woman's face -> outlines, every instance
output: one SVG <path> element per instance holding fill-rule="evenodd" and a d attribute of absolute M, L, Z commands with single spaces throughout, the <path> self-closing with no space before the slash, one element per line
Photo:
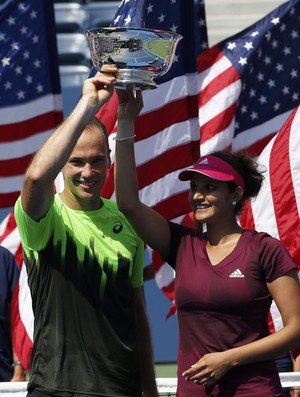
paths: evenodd
<path fill-rule="evenodd" d="M 189 201 L 196 220 L 202 223 L 217 223 L 222 221 L 222 220 L 234 217 L 234 207 L 232 203 L 236 200 L 236 193 L 230 191 L 228 184 L 226 182 L 215 180 L 199 173 L 194 172 L 190 182 Z"/>

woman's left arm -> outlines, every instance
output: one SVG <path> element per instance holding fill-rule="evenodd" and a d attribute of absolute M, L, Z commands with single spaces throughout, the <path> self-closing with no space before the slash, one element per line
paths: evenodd
<path fill-rule="evenodd" d="M 275 302 L 281 315 L 284 327 L 278 331 L 269 336 L 270 341 L 267 346 L 270 344 L 270 353 L 274 352 L 271 358 L 276 357 L 276 351 L 280 354 L 288 352 L 300 347 L 300 285 L 296 268 L 288 272 L 284 275 L 278 278 L 272 282 L 267 284 L 269 291 Z M 268 350 L 266 350 L 266 354 L 268 355 Z"/>
<path fill-rule="evenodd" d="M 300 373 L 300 354 L 297 355 L 297 356 L 293 358 L 293 371 L 297 373 Z M 300 397 L 300 386 L 296 386 L 291 388 L 291 397 Z"/>

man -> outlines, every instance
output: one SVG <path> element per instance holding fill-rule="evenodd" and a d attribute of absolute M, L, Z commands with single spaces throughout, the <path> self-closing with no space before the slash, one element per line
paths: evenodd
<path fill-rule="evenodd" d="M 20 231 L 35 315 L 34 344 L 31 360 L 31 374 L 28 386 L 28 396 L 75 396 L 120 396 L 127 397 L 142 396 L 157 397 L 157 393 L 150 340 L 150 333 L 141 293 L 143 266 L 143 244 L 117 207 L 115 203 L 100 197 L 101 191 L 110 164 L 108 142 L 104 126 L 94 116 L 111 96 L 115 79 L 113 67 L 107 67 L 106 73 L 101 73 L 85 81 L 82 96 L 72 113 L 47 141 L 35 156 L 25 175 L 23 189 L 15 207 L 16 220 Z M 62 193 L 53 195 L 53 182 L 62 169 L 65 187 Z"/>
<path fill-rule="evenodd" d="M 16 286 L 20 273 L 19 268 L 12 253 L 6 248 L 0 245 L 0 382 L 14 382 L 25 381 L 25 372 L 13 349 L 11 323 L 11 305 L 13 292 Z"/>

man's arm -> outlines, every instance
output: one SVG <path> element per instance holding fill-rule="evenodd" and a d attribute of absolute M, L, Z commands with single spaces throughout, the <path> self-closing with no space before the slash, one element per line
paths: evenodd
<path fill-rule="evenodd" d="M 137 321 L 140 355 L 140 362 L 141 374 L 143 390 L 143 396 L 148 397 L 158 397 L 157 385 L 156 384 L 153 356 L 150 327 L 145 309 L 144 300 L 142 293 L 141 288 L 135 288 L 134 293 L 135 309 Z"/>
<path fill-rule="evenodd" d="M 115 73 L 116 69 L 113 67 L 107 67 L 106 73 L 99 73 L 94 77 L 86 80 L 83 85 L 82 96 L 72 113 L 56 130 L 37 153 L 25 174 L 24 183 L 21 194 L 22 205 L 26 213 L 33 219 L 38 219 L 46 213 L 51 205 L 54 196 L 53 185 L 56 177 L 66 163 L 72 152 L 76 143 L 85 127 L 98 111 L 108 100 L 112 95 L 115 78 L 111 73 Z"/>
<path fill-rule="evenodd" d="M 23 367 L 13 347 L 13 342 L 11 322 L 11 303 L 9 303 L 8 306 L 8 318 L 9 324 L 10 336 L 13 354 L 13 364 L 12 362 L 13 368 L 13 376 L 11 380 L 11 382 L 22 382 L 26 380 L 25 377 L 25 372 Z"/>
<path fill-rule="evenodd" d="M 26 381 L 25 371 L 14 350 L 13 351 L 13 366 L 14 370 L 12 380 L 11 378 L 11 382 L 22 382 Z"/>

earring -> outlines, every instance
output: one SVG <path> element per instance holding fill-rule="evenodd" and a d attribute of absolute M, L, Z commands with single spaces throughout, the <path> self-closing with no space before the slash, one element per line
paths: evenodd
<path fill-rule="evenodd" d="M 235 201 L 233 201 L 232 204 L 234 206 L 238 203 Z"/>

